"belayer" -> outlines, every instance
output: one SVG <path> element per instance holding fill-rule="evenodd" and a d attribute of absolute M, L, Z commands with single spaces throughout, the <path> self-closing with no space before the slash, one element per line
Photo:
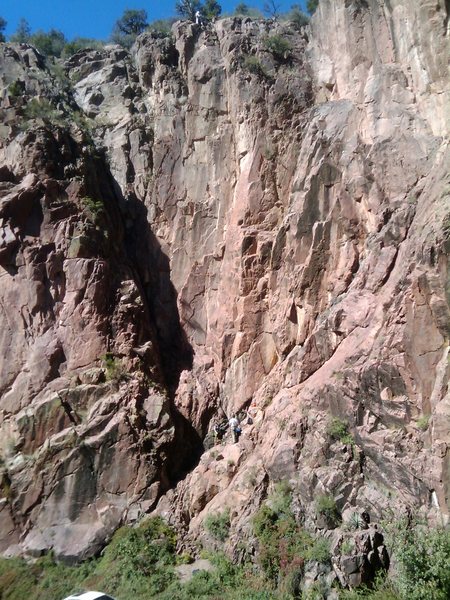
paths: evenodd
<path fill-rule="evenodd" d="M 229 420 L 228 424 L 231 430 L 233 437 L 234 444 L 235 442 L 236 444 L 239 440 L 240 435 L 242 431 L 240 425 L 240 423 L 238 419 L 236 414 L 234 414 Z"/>

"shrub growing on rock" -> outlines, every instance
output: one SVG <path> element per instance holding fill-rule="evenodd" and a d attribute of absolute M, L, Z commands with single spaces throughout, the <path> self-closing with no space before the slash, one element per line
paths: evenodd
<path fill-rule="evenodd" d="M 243 68 L 251 73 L 256 75 L 262 78 L 266 78 L 268 75 L 261 62 L 256 56 L 248 56 L 244 59 Z"/>
<path fill-rule="evenodd" d="M 172 35 L 171 27 L 176 20 L 175 18 L 166 18 L 164 19 L 158 19 L 151 22 L 148 27 L 148 31 L 152 33 L 153 37 L 162 38 L 160 39 L 166 38 L 170 38 Z"/>
<path fill-rule="evenodd" d="M 26 130 L 29 126 L 26 121 L 38 119 L 51 126 L 58 126 L 63 127 L 67 125 L 67 124 L 62 113 L 58 110 L 45 98 L 40 99 L 36 98 L 32 98 L 30 102 L 25 106 L 24 113 L 25 122 L 22 127 Z"/>
<path fill-rule="evenodd" d="M 423 431 L 426 431 L 428 428 L 431 415 L 425 414 L 423 415 L 417 419 L 417 427 Z"/>
<path fill-rule="evenodd" d="M 276 60 L 281 61 L 286 61 L 292 57 L 292 46 L 288 40 L 279 34 L 274 35 L 270 36 L 265 40 L 265 48 L 273 55 Z"/>
<path fill-rule="evenodd" d="M 320 495 L 316 500 L 315 504 L 317 513 L 323 516 L 328 521 L 331 526 L 336 526 L 341 520 L 341 516 L 337 508 L 336 503 L 333 497 L 329 495 Z"/>
<path fill-rule="evenodd" d="M 293 25 L 296 30 L 300 30 L 300 28 L 305 26 L 309 24 L 309 19 L 307 15 L 303 12 L 298 4 L 292 5 L 290 13 L 288 13 L 287 18 Z"/>
<path fill-rule="evenodd" d="M 212 514 L 207 515 L 205 519 L 204 524 L 206 531 L 215 539 L 219 541 L 224 542 L 229 535 L 230 523 L 230 514 L 227 510 L 220 513 Z"/>
<path fill-rule="evenodd" d="M 332 418 L 328 425 L 327 430 L 328 435 L 334 440 L 338 440 L 345 444 L 353 444 L 354 440 L 348 430 L 348 424 L 344 421 L 338 418 Z"/>
<path fill-rule="evenodd" d="M 114 356 L 112 353 L 108 352 L 102 358 L 105 370 L 106 381 L 111 381 L 116 383 L 127 377 L 124 369 L 123 364 L 119 358 Z"/>

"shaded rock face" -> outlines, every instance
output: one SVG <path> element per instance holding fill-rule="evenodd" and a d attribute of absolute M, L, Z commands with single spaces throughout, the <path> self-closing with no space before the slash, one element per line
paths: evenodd
<path fill-rule="evenodd" d="M 177 420 L 164 386 L 155 326 L 139 274 L 134 263 L 124 212 L 119 209 L 123 198 L 104 157 L 74 122 L 76 104 L 48 71 L 41 57 L 32 48 L 1 46 L 3 127 L 0 150 L 2 167 L 0 212 L 1 242 L 0 252 L 1 282 L 0 434 L 2 462 L 2 496 L 0 512 L 0 550 L 14 552 L 16 544 L 32 555 L 51 549 L 59 556 L 74 560 L 95 553 L 121 522 L 151 508 L 183 464 L 182 459 L 168 461 Z M 20 95 L 14 92 L 22 81 Z"/>
<path fill-rule="evenodd" d="M 309 29 L 298 33 L 286 25 L 226 18 L 204 32 L 188 22 L 174 24 L 174 40 L 140 36 L 131 55 L 115 47 L 78 53 L 65 64 L 71 86 L 56 88 L 40 57 L 29 47 L 3 47 L 0 265 L 2 286 L 1 433 L 5 463 L 1 514 L 2 550 L 15 542 L 31 553 L 54 547 L 61 557 L 82 556 L 100 544 L 118 523 L 152 509 L 161 494 L 196 456 L 191 425 L 204 438 L 214 419 L 251 406 L 253 423 L 244 425 L 241 441 L 207 450 L 194 471 L 161 499 L 157 509 L 185 534 L 185 545 L 198 538 L 212 545 L 203 527 L 204 515 L 230 508 L 231 526 L 228 548 L 237 555 L 242 538 L 251 538 L 250 518 L 275 481 L 290 480 L 298 517 L 312 530 L 330 529 L 314 508 L 317 495 L 332 495 L 341 514 L 366 509 L 377 518 L 389 507 L 399 512 L 408 506 L 430 517 L 447 518 L 449 485 L 448 300 L 449 131 L 448 18 L 444 2 L 360 2 L 322 0 Z M 72 127 L 55 125 L 55 115 L 33 118 L 31 127 L 18 131 L 30 97 L 46 97 Z M 293 49 L 288 59 L 267 51 L 267 37 L 283 35 Z M 351 441 L 330 436 L 331 416 L 346 421 Z M 356 579 L 365 577 L 351 565 L 335 567 Z M 19 80 L 26 93 L 14 96 L 9 85 Z"/>

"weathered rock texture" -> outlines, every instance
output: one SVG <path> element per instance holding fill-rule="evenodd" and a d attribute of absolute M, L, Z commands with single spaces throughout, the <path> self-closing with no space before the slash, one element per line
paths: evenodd
<path fill-rule="evenodd" d="M 66 119 L 86 114 L 96 147 L 78 127 L 35 126 L 19 133 L 16 118 L 23 113 L 23 101 L 7 92 L 10 82 L 22 80 L 27 96 L 51 96 L 50 76 L 32 49 L 3 47 L 2 206 L 2 364 L 2 438 L 6 460 L 2 517 L 3 550 L 15 541 L 30 552 L 54 547 L 61 556 L 81 555 L 119 522 L 151 507 L 195 455 L 195 440 L 188 423 L 204 438 L 214 418 L 253 405 L 253 424 L 244 426 L 240 443 L 206 451 L 196 469 L 160 500 L 158 510 L 185 532 L 185 539 L 211 543 L 202 525 L 205 514 L 231 508 L 230 551 L 251 533 L 250 518 L 272 482 L 287 478 L 293 486 L 297 513 L 309 528 L 328 529 L 313 509 L 317 494 L 332 494 L 344 517 L 363 508 L 377 518 L 389 507 L 399 512 L 408 507 L 434 518 L 448 518 L 449 450 L 448 339 L 449 335 L 448 274 L 450 155 L 448 148 L 450 114 L 448 2 L 323 0 L 307 30 L 243 19 L 225 19 L 203 32 L 189 22 L 174 25 L 174 43 L 145 34 L 138 39 L 131 56 L 117 48 L 80 52 L 65 64 L 72 87 L 58 108 Z M 132 377 L 118 383 L 98 379 L 108 351 Z M 348 422 L 354 445 L 333 440 L 327 432 L 332 415 Z M 266 47 L 267 36 L 283 35 L 293 47 L 290 58 L 276 57 Z M 159 382 L 167 395 L 148 389 L 148 380 Z M 104 209 L 94 212 L 92 200 L 101 199 Z"/>

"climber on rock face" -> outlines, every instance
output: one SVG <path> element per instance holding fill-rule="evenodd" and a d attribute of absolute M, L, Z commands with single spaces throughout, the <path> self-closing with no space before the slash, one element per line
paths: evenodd
<path fill-rule="evenodd" d="M 241 430 L 239 421 L 236 414 L 233 414 L 233 415 L 229 420 L 228 424 L 232 433 L 234 443 L 236 443 L 239 441 L 239 437 L 241 433 Z"/>
<path fill-rule="evenodd" d="M 215 435 L 215 439 L 216 443 L 221 443 L 227 428 L 228 428 L 228 424 L 226 420 L 221 422 L 217 421 L 213 426 L 213 430 Z"/>
<path fill-rule="evenodd" d="M 195 14 L 195 22 L 197 25 L 204 26 L 204 21 L 201 13 L 200 10 L 197 10 Z"/>

